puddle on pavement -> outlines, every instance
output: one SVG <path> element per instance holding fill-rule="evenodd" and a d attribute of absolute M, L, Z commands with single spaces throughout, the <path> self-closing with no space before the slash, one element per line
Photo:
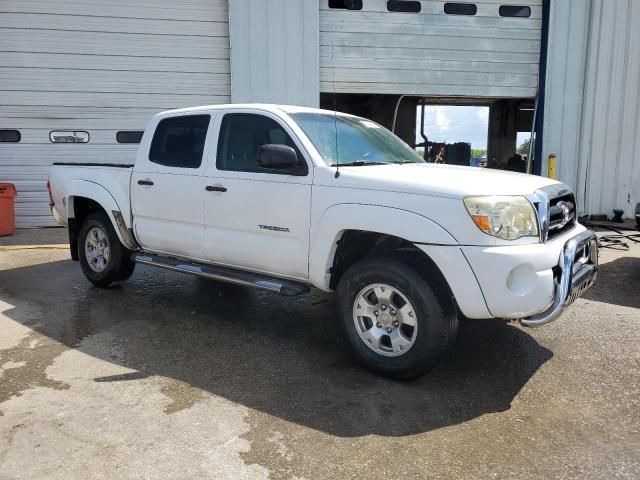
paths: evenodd
<path fill-rule="evenodd" d="M 0 405 L 12 397 L 21 395 L 25 390 L 37 387 L 44 387 L 59 390 L 65 390 L 69 388 L 69 384 L 49 378 L 46 373 L 46 369 L 53 364 L 56 358 L 69 348 L 68 347 L 44 335 L 34 331 L 22 339 L 16 346 L 0 351 Z"/>
<path fill-rule="evenodd" d="M 190 408 L 200 401 L 206 399 L 206 394 L 200 389 L 192 386 L 185 382 L 169 379 L 165 385 L 160 389 L 161 393 L 170 399 L 172 401 L 162 410 L 167 414 L 171 414 Z"/>

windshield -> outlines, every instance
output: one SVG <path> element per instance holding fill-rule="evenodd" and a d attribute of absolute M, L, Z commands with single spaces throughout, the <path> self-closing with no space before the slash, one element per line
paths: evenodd
<path fill-rule="evenodd" d="M 304 131 L 325 161 L 332 165 L 365 165 L 411 163 L 423 163 L 424 159 L 399 138 L 386 129 L 371 121 L 357 117 L 315 113 L 295 113 L 290 115 Z"/>

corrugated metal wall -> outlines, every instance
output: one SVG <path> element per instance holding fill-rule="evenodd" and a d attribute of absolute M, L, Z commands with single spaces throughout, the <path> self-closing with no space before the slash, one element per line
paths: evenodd
<path fill-rule="evenodd" d="M 640 11 L 640 1 L 633 0 L 552 0 L 548 59 L 543 146 L 543 172 L 547 171 L 546 159 L 550 153 L 558 156 L 559 178 L 573 186 L 577 191 L 581 213 L 611 215 L 614 208 L 625 209 L 625 216 L 632 216 L 635 204 L 640 201 Z"/>
<path fill-rule="evenodd" d="M 478 0 L 471 2 L 477 5 L 476 16 L 444 14 L 444 1 L 429 0 L 421 2 L 421 13 L 400 13 L 387 11 L 387 0 L 364 0 L 362 10 L 356 11 L 328 8 L 328 0 L 320 0 L 320 75 L 322 92 L 332 92 L 334 85 L 337 92 L 356 93 L 414 94 L 436 96 L 509 97 L 534 97 L 537 91 L 542 15 L 542 0 Z M 530 18 L 511 18 L 498 16 L 501 4 L 531 6 Z"/>
<path fill-rule="evenodd" d="M 1 0 L 0 5 L 0 128 L 19 129 L 22 135 L 21 143 L 0 143 L 0 182 L 14 182 L 17 187 L 16 210 L 18 227 L 54 225 L 48 206 L 46 183 L 50 163 L 57 161 L 133 162 L 137 148 L 136 144 L 118 144 L 115 137 L 118 130 L 143 130 L 151 114 L 169 108 L 230 102 L 230 84 L 227 0 L 185 0 L 175 3 L 158 0 L 72 0 L 56 1 L 34 0 Z M 55 130 L 86 130 L 91 134 L 88 144 L 51 144 L 48 132 Z"/>
<path fill-rule="evenodd" d="M 233 54 L 231 61 L 231 94 L 233 103 L 252 102 L 260 102 L 290 104 L 317 107 L 319 103 L 319 36 L 317 0 L 272 0 L 266 1 L 244 0 L 230 0 L 230 43 Z"/>

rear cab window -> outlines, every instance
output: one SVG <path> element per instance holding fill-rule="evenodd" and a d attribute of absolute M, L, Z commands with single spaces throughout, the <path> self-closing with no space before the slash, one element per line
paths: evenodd
<path fill-rule="evenodd" d="M 169 167 L 195 169 L 201 167 L 207 133 L 211 117 L 207 114 L 201 115 L 189 115 L 164 118 L 158 124 L 154 133 L 149 152 L 149 162 Z"/>

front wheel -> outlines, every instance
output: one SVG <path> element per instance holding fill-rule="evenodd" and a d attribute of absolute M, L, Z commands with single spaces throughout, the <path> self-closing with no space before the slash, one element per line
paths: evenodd
<path fill-rule="evenodd" d="M 131 258 L 131 251 L 122 245 L 108 216 L 103 212 L 94 212 L 86 217 L 81 227 L 78 242 L 78 250 L 81 267 L 88 280 L 98 287 L 105 287 L 113 282 L 125 280 L 133 273 L 135 264 Z"/>
<path fill-rule="evenodd" d="M 434 278 L 419 273 L 400 260 L 388 258 L 369 258 L 357 262 L 346 271 L 337 287 L 339 312 L 357 360 L 367 368 L 387 376 L 403 379 L 413 378 L 421 375 L 434 366 L 453 344 L 457 333 L 457 320 L 456 310 L 443 285 Z"/>

